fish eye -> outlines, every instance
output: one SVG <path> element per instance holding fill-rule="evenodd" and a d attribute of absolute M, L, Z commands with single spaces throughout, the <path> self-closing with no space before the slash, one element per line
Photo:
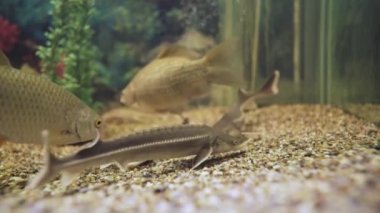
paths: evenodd
<path fill-rule="evenodd" d="M 95 127 L 99 128 L 102 122 L 101 120 L 96 120 L 95 123 Z"/>

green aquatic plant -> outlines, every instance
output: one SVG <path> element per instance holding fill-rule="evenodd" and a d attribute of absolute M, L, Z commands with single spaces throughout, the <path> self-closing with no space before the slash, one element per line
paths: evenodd
<path fill-rule="evenodd" d="M 93 25 L 96 32 L 94 41 L 98 46 L 102 54 L 101 61 L 105 65 L 101 70 L 101 72 L 107 73 L 110 80 L 108 86 L 115 88 L 122 88 L 130 81 L 133 76 L 133 72 L 137 67 L 142 66 L 141 57 L 158 43 L 162 31 L 163 25 L 160 19 L 160 11 L 155 2 L 150 1 L 128 0 L 96 0 L 95 6 L 98 11 L 93 19 Z M 124 80 L 121 76 L 125 76 Z"/>
<path fill-rule="evenodd" d="M 95 12 L 94 5 L 94 0 L 51 0 L 52 8 L 52 25 L 48 33 L 46 33 L 47 41 L 46 45 L 39 48 L 37 55 L 42 59 L 42 72 L 48 75 L 52 80 L 73 93 L 88 104 L 93 104 L 92 96 L 93 90 L 93 80 L 99 68 L 97 60 L 99 56 L 97 48 L 91 42 L 93 32 L 90 26 L 90 19 Z"/>

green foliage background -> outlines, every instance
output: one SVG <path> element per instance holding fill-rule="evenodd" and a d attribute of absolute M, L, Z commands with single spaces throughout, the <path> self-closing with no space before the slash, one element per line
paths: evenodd
<path fill-rule="evenodd" d="M 75 94 L 81 99 L 88 104 L 93 104 L 92 98 L 94 78 L 98 72 L 98 53 L 96 48 L 91 42 L 93 32 L 90 27 L 89 20 L 95 11 L 94 6 L 94 0 L 52 0 L 52 14 L 53 19 L 52 26 L 46 34 L 47 40 L 46 45 L 41 47 L 37 53 L 42 61 L 42 71 L 46 74 L 53 80 Z M 64 63 L 64 71 L 63 78 L 56 74 L 57 64 Z"/>

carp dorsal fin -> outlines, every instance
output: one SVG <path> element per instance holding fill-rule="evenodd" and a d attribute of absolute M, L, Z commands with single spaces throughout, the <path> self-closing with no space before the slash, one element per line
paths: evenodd
<path fill-rule="evenodd" d="M 0 50 L 0 65 L 12 67 L 12 66 L 8 58 L 4 53 L 4 52 Z"/>
<path fill-rule="evenodd" d="M 27 64 L 23 64 L 20 69 L 21 72 L 26 74 L 33 75 L 39 75 L 39 73 L 30 66 Z"/>
<path fill-rule="evenodd" d="M 160 59 L 170 57 L 179 57 L 191 59 L 196 59 L 200 57 L 200 55 L 196 52 L 189 49 L 183 46 L 175 44 L 168 44 L 161 48 L 161 49 L 159 53 L 156 58 L 156 59 Z"/>

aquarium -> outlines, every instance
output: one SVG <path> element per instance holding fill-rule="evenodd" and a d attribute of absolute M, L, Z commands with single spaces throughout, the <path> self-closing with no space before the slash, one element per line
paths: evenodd
<path fill-rule="evenodd" d="M 374 0 L 149 0 L 31 0 L 25 1 L 1 0 L 0 8 L 0 212 L 98 211 L 103 212 L 264 212 L 291 211 L 311 212 L 322 211 L 377 212 L 380 204 L 380 45 L 380 3 Z"/>

